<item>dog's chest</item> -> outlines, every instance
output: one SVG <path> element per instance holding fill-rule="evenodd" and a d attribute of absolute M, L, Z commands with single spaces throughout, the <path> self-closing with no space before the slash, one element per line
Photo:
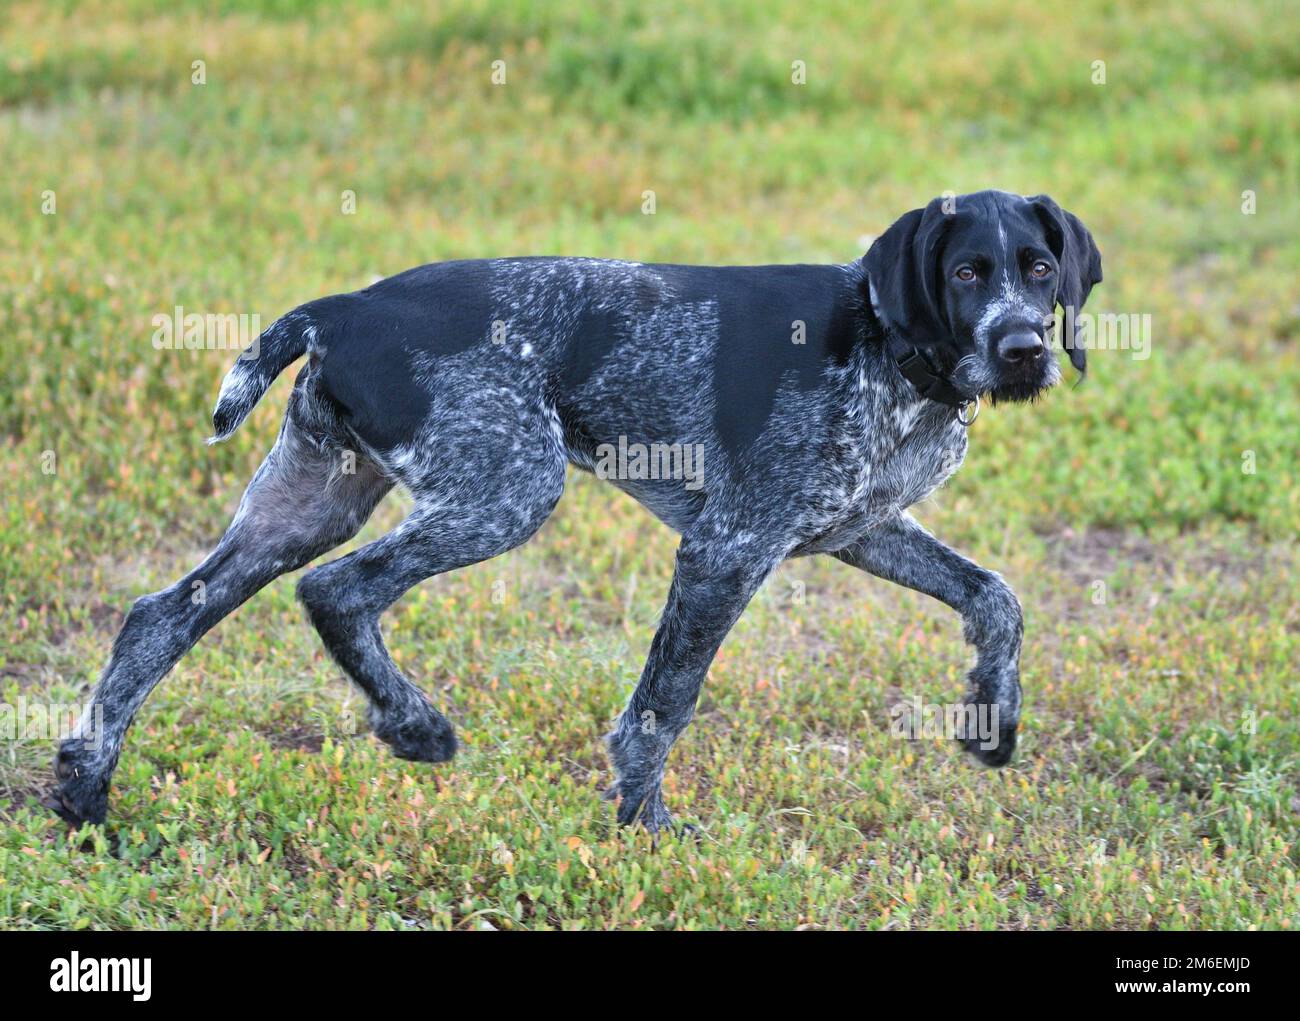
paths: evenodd
<path fill-rule="evenodd" d="M 926 498 L 960 467 L 967 449 L 966 431 L 949 408 L 925 400 L 896 407 L 885 419 L 882 440 L 870 448 L 864 467 L 866 491 L 861 501 L 871 508 L 884 508 L 897 513 Z"/>
<path fill-rule="evenodd" d="M 948 408 L 923 400 L 884 409 L 853 428 L 853 440 L 840 448 L 850 452 L 847 476 L 852 482 L 830 514 L 813 548 L 820 550 L 838 548 L 928 497 L 960 467 L 967 451 L 967 433 Z"/>

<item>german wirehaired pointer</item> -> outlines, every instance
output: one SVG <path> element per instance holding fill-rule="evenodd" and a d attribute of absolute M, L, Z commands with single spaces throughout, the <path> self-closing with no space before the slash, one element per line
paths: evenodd
<path fill-rule="evenodd" d="M 277 441 L 247 488 L 231 525 L 207 559 L 173 586 L 134 602 L 81 726 L 58 750 L 52 806 L 70 821 L 101 821 L 125 731 L 153 687 L 208 630 L 278 575 L 301 567 L 355 535 L 389 488 L 401 483 L 415 499 L 411 515 L 386 536 L 301 576 L 296 591 L 330 654 L 368 696 L 373 732 L 405 760 L 446 761 L 457 748 L 451 725 L 389 657 L 378 625 L 383 612 L 421 580 L 504 554 L 535 534 L 561 498 L 568 464 L 596 472 L 614 448 L 692 449 L 706 455 L 693 485 L 652 470 L 603 472 L 682 536 L 666 605 L 638 685 L 608 740 L 620 823 L 640 821 L 652 832 L 671 824 L 660 786 L 670 748 L 690 720 L 714 653 L 766 576 L 786 558 L 820 553 L 940 599 L 959 612 L 978 658 L 969 676 L 968 705 L 998 710 L 996 742 L 963 741 L 982 762 L 999 767 L 1011 758 L 1020 711 L 1021 607 L 1005 581 L 941 544 L 907 513 L 959 467 L 980 398 L 1029 401 L 1061 378 L 1050 342 L 1057 306 L 1076 312 L 1102 277 L 1099 253 L 1083 223 L 1049 199 L 990 191 L 932 202 L 901 217 L 852 264 L 703 267 L 569 258 L 522 258 L 448 262 L 412 269 L 360 291 L 311 301 L 278 319 L 228 372 L 215 407 L 213 442 L 231 436 L 282 369 L 305 354 Z M 1086 356 L 1069 337 L 1062 342 L 1080 373 Z"/>

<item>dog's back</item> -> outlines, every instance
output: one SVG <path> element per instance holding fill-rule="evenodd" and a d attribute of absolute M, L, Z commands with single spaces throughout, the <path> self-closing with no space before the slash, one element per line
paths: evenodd
<path fill-rule="evenodd" d="M 827 399 L 827 373 L 843 374 L 859 336 L 860 281 L 847 266 L 709 267 L 541 257 L 447 262 L 417 267 L 356 292 L 320 299 L 295 309 L 267 331 L 258 363 L 237 362 L 222 393 L 250 406 L 260 393 L 238 379 L 267 384 L 288 355 L 310 355 L 299 385 L 305 395 L 321 403 L 341 429 L 340 440 L 357 446 L 378 463 L 399 468 L 411 448 L 445 441 L 439 406 L 452 405 L 472 415 L 473 393 L 508 388 L 515 401 L 538 403 L 554 412 L 569 462 L 610 479 L 681 531 L 696 516 L 711 482 L 751 475 L 776 459 L 772 448 L 788 442 L 792 419 L 805 431 L 835 409 Z M 479 430 L 500 429 L 486 400 Z M 229 419 L 218 405 L 218 437 L 230 434 Z"/>

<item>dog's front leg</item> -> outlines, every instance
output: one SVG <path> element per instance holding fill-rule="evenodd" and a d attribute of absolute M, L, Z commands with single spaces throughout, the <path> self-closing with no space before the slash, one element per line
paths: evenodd
<path fill-rule="evenodd" d="M 978 660 L 970 675 L 968 701 L 979 712 L 996 713 L 996 732 L 982 737 L 968 732 L 963 739 L 964 746 L 986 765 L 1005 766 L 1014 750 L 1020 708 L 1019 657 L 1023 629 L 1021 609 L 1015 594 L 998 574 L 981 568 L 943 544 L 906 513 L 873 530 L 834 555 L 845 562 L 877 576 L 927 594 L 948 604 L 962 615 L 967 641 L 977 649 Z"/>
<path fill-rule="evenodd" d="M 775 554 L 756 554 L 754 550 L 720 538 L 699 539 L 686 536 L 678 550 L 676 567 L 667 602 L 641 678 L 607 743 L 618 780 L 606 796 L 619 799 L 618 822 L 625 825 L 639 821 L 652 833 L 671 825 L 673 819 L 663 803 L 660 787 L 668 752 L 693 715 L 702 683 L 720 644 L 766 576 L 782 557 Z"/>

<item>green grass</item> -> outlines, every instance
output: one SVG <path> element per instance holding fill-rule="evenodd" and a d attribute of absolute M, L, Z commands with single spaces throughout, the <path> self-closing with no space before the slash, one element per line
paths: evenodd
<path fill-rule="evenodd" d="M 1300 922 L 1300 627 L 1300 461 L 1298 29 L 1292 5 L 1167 2 L 1056 7 L 1011 0 L 983 3 L 624 5 L 457 2 L 430 13 L 402 4 L 9 2 L 0 21 L 0 630 L 0 698 L 10 704 L 84 701 L 131 599 L 172 582 L 210 549 L 275 431 L 290 373 L 227 445 L 202 444 L 228 353 L 154 351 L 150 318 L 173 308 L 275 316 L 301 302 L 433 259 L 541 252 L 696 262 L 848 261 L 896 215 L 946 190 L 1047 191 L 1089 223 L 1106 257 L 1095 308 L 1152 315 L 1152 357 L 1094 351 L 1087 380 L 1028 407 L 985 409 L 964 470 L 919 514 L 933 530 L 1012 581 L 1026 609 L 1024 740 L 1010 769 L 981 771 L 941 742 L 890 737 L 889 708 L 903 698 L 956 699 L 969 655 L 948 609 L 828 562 L 793 562 L 768 585 L 721 650 L 693 725 L 671 758 L 666 793 L 677 814 L 702 826 L 698 844 L 617 831 L 598 795 L 610 778 L 599 740 L 636 679 L 668 583 L 675 538 L 623 496 L 580 477 L 538 539 L 507 557 L 420 585 L 386 619 L 394 656 L 454 717 L 464 750 L 450 766 L 400 763 L 364 732 L 364 705 L 323 653 L 282 578 L 217 628 L 157 690 L 133 727 L 115 783 L 109 829 L 70 835 L 31 799 L 47 784 L 52 741 L 33 737 L 0 742 L 0 924 L 9 927 L 940 927 L 1295 928 Z M 394 496 L 353 545 L 383 533 L 403 512 Z M 357 215 L 339 214 L 344 189 L 357 193 Z M 789 83 L 793 60 L 806 61 L 807 85 Z M 644 190 L 656 191 L 658 214 L 640 214 Z M 495 59 L 506 60 L 507 85 L 490 84 Z M 190 84 L 196 59 L 207 61 L 207 85 Z"/>

